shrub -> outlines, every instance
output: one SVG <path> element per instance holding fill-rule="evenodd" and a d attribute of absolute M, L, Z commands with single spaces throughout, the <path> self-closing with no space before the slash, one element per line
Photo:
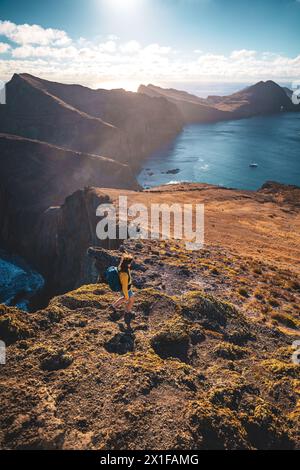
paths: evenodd
<path fill-rule="evenodd" d="M 205 399 L 200 401 L 192 402 L 189 406 L 189 412 L 188 414 L 191 432 L 196 441 L 197 448 L 208 450 L 229 450 L 247 449 L 248 445 L 246 441 L 246 433 L 240 422 L 237 415 L 228 408 L 222 408 L 214 405 Z"/>
<path fill-rule="evenodd" d="M 277 378 L 282 378 L 288 376 L 292 377 L 297 378 L 299 373 L 299 365 L 296 365 L 291 362 L 292 363 L 287 363 L 280 361 L 276 359 L 269 359 L 271 360 L 266 360 L 261 363 L 261 366 Z"/>
<path fill-rule="evenodd" d="M 1 306 L 0 316 L 2 312 L 4 315 L 0 317 L 0 339 L 4 341 L 7 345 L 12 344 L 19 340 L 25 339 L 31 336 L 33 333 L 32 329 L 23 321 L 20 318 L 21 313 L 16 309 L 11 309 Z M 25 313 L 22 315 L 26 315 Z"/>
<path fill-rule="evenodd" d="M 189 346 L 189 335 L 186 321 L 181 317 L 179 315 L 175 315 L 171 320 L 165 322 L 161 330 L 151 338 L 150 342 L 153 349 L 161 358 L 176 357 L 182 360 L 186 359 Z"/>
<path fill-rule="evenodd" d="M 47 349 L 44 353 L 41 358 L 41 368 L 46 371 L 54 371 L 67 368 L 68 367 L 72 364 L 73 360 L 72 356 L 68 354 L 63 350 L 61 349 L 56 351 L 51 349 Z"/>
<path fill-rule="evenodd" d="M 281 305 L 280 304 L 276 299 L 272 298 L 268 300 L 269 303 L 272 307 L 277 308 Z"/>
<path fill-rule="evenodd" d="M 243 297 L 248 298 L 249 296 L 249 294 L 246 288 L 242 287 L 239 290 L 239 294 Z"/>
<path fill-rule="evenodd" d="M 300 325 L 300 322 L 294 318 L 290 315 L 285 313 L 275 312 L 274 311 L 271 315 L 273 320 L 277 321 L 277 322 L 282 324 L 289 328 L 296 329 L 298 329 Z"/>
<path fill-rule="evenodd" d="M 213 353 L 217 356 L 228 360 L 235 360 L 240 359 L 247 355 L 248 351 L 247 349 L 230 343 L 222 342 L 221 342 L 213 349 Z"/>

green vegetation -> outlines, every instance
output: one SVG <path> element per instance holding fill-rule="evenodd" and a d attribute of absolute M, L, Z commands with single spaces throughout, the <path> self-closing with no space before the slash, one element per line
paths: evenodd
<path fill-rule="evenodd" d="M 279 323 L 289 328 L 296 329 L 300 328 L 300 321 L 293 317 L 293 316 L 286 313 L 278 312 L 272 312 L 271 317 L 272 319 L 277 321 Z"/>
<path fill-rule="evenodd" d="M 73 360 L 72 356 L 62 349 L 56 350 L 48 348 L 42 353 L 40 362 L 42 370 L 49 371 L 54 371 L 67 368 L 72 364 Z"/>
<path fill-rule="evenodd" d="M 19 340 L 29 338 L 33 333 L 32 327 L 21 318 L 26 315 L 17 310 L 17 309 L 5 307 L 4 305 L 0 305 L 0 340 L 2 340 L 8 345 L 13 343 Z"/>
<path fill-rule="evenodd" d="M 189 345 L 189 334 L 187 322 L 183 318 L 176 314 L 171 320 L 164 322 L 158 333 L 154 334 L 150 341 L 151 345 L 154 350 L 160 357 L 165 358 L 172 357 L 176 357 L 180 359 L 185 360 L 187 356 Z"/>
<path fill-rule="evenodd" d="M 230 343 L 223 342 L 221 343 L 220 343 L 214 348 L 213 352 L 216 356 L 229 360 L 236 360 L 240 359 L 244 357 L 248 354 L 248 350 L 246 348 L 238 346 L 235 345 Z"/>

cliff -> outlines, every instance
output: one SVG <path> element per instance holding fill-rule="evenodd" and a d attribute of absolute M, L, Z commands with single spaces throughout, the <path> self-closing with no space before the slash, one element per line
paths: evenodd
<path fill-rule="evenodd" d="M 261 82 L 256 84 L 238 92 L 228 96 L 210 96 L 206 99 L 200 98 L 182 91 L 171 89 L 165 89 L 152 85 L 145 86 L 140 85 L 138 92 L 150 96 L 160 96 L 164 97 L 176 105 L 181 112 L 186 123 L 195 122 L 211 122 L 244 118 L 253 116 L 300 110 L 300 106 L 293 105 L 290 98 L 284 89 L 272 81 Z"/>
<path fill-rule="evenodd" d="M 2 245 L 23 256 L 45 275 L 46 279 L 55 285 L 54 292 L 61 291 L 63 283 L 63 290 L 75 287 L 74 276 L 79 275 L 70 260 L 80 264 L 81 255 L 89 245 L 94 243 L 95 235 L 94 227 L 89 232 L 89 218 L 96 219 L 96 209 L 104 198 L 89 199 L 88 191 L 81 190 L 65 202 L 65 198 L 80 188 L 91 186 L 99 186 L 127 188 L 137 187 L 134 176 L 128 166 L 107 158 L 71 151 L 41 142 L 14 136 L 0 134 L 1 171 L 0 200 L 0 214 L 1 220 L 0 239 Z"/>
<path fill-rule="evenodd" d="M 100 202 L 116 202 L 120 190 L 94 188 L 78 191 L 66 199 L 64 205 L 44 211 L 32 240 L 36 256 L 53 281 L 52 290 L 70 290 L 76 285 L 85 284 L 78 289 L 52 299 L 46 308 L 29 314 L 0 305 L 0 339 L 7 344 L 7 363 L 1 366 L 0 390 L 1 400 L 0 449 L 125 449 L 299 449 L 299 395 L 300 376 L 299 365 L 292 362 L 293 342 L 299 338 L 300 266 L 300 242 L 299 188 L 268 182 L 259 192 L 239 191 L 198 184 L 168 186 L 142 192 L 123 190 L 130 203 L 206 203 L 206 242 L 203 250 L 187 252 L 183 241 L 167 240 L 126 241 L 116 250 L 95 247 L 95 209 Z M 112 314 L 110 306 L 116 296 L 103 283 L 92 284 L 108 265 L 116 265 L 125 250 L 134 255 L 133 279 L 136 295 L 135 318 L 126 321 Z M 86 247 L 93 246 L 86 256 Z"/>
<path fill-rule="evenodd" d="M 230 119 L 231 117 L 230 113 L 222 110 L 218 109 L 205 100 L 196 96 L 180 91 L 172 89 L 165 89 L 152 85 L 145 86 L 141 85 L 138 90 L 138 93 L 153 97 L 164 97 L 169 101 L 176 105 L 183 117 L 185 124 L 196 122 L 200 123 L 220 121 Z"/>
<path fill-rule="evenodd" d="M 175 106 L 163 98 L 155 99 L 122 90 L 93 90 L 77 85 L 67 85 L 51 82 L 34 77 L 28 74 L 15 74 L 12 79 L 7 85 L 7 105 L 0 108 L 0 131 L 43 141 L 77 151 L 101 155 L 120 161 L 129 163 L 133 168 L 138 167 L 144 158 L 170 140 L 181 130 L 183 123 L 180 114 Z"/>
<path fill-rule="evenodd" d="M 108 158 L 79 152 L 75 152 L 39 141 L 0 133 L 1 173 L 2 178 L 1 185 L 4 190 L 9 191 L 12 202 L 17 206 L 44 210 L 50 206 L 62 204 L 67 196 L 78 189 L 87 186 L 119 187 L 121 189 L 138 188 L 134 175 L 128 165 L 120 163 Z"/>
<path fill-rule="evenodd" d="M 283 88 L 271 80 L 264 82 L 262 81 L 241 91 L 227 97 L 208 97 L 208 101 L 213 103 L 219 109 L 232 112 L 235 117 L 249 117 L 251 116 L 278 113 L 282 111 L 299 111 L 300 107 L 293 104 Z"/>
<path fill-rule="evenodd" d="M 206 274 L 210 274 L 209 288 L 213 288 L 215 281 L 214 270 L 219 276 L 219 270 L 223 263 L 223 252 L 235 252 L 239 258 L 251 257 L 254 264 L 261 262 L 263 252 L 264 261 L 288 273 L 287 280 L 299 272 L 300 259 L 299 242 L 300 220 L 299 213 L 300 199 L 299 188 L 286 186 L 270 182 L 259 192 L 233 190 L 198 184 L 186 184 L 156 188 L 150 191 L 121 190 L 123 195 L 128 197 L 128 205 L 140 203 L 150 208 L 151 204 L 173 204 L 179 202 L 188 204 L 205 203 L 205 242 L 208 247 L 218 246 L 223 248 L 220 252 L 213 250 L 211 255 L 214 261 L 208 265 L 204 262 L 204 271 L 198 273 L 200 279 Z M 120 190 L 112 189 L 87 188 L 75 192 L 60 206 L 51 207 L 37 214 L 20 207 L 18 212 L 12 210 L 9 197 L 1 210 L 16 217 L 2 216 L 3 223 L 1 232 L 14 251 L 23 255 L 47 279 L 47 297 L 70 290 L 81 285 L 96 281 L 97 277 L 90 258 L 85 255 L 88 247 L 97 245 L 108 248 L 116 248 L 121 242 L 101 242 L 96 239 L 96 227 L 99 220 L 96 216 L 96 209 L 100 204 L 110 202 L 117 206 Z M 243 275 L 239 285 L 234 268 L 230 277 L 225 277 L 218 287 L 220 295 L 232 300 L 233 293 L 228 290 L 228 285 L 243 290 Z M 202 267 L 203 261 L 202 250 L 193 253 L 193 262 Z M 272 303 L 272 296 L 266 291 L 265 295 Z M 157 253 L 159 262 L 164 251 Z M 251 295 L 249 299 L 251 308 L 254 308 Z M 243 304 L 248 305 L 248 297 L 243 299 Z M 289 315 L 289 300 L 285 306 Z M 183 267 L 187 260 L 186 255 L 182 261 Z M 177 288 L 181 288 L 182 280 L 179 280 Z M 284 293 L 277 294 L 284 297 Z"/>

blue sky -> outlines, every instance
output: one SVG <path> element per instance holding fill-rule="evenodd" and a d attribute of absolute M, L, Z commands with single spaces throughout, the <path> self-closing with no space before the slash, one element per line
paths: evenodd
<path fill-rule="evenodd" d="M 93 87 L 115 84 L 134 89 L 137 82 L 153 81 L 160 84 L 206 81 L 231 81 L 248 82 L 270 78 L 286 82 L 300 79 L 300 1 L 296 0 L 99 0 L 54 0 L 50 1 L 32 0 L 1 0 L 0 22 L 0 79 L 7 79 L 15 71 L 19 72 L 26 71 L 51 79 L 58 79 L 65 82 L 76 81 Z"/>

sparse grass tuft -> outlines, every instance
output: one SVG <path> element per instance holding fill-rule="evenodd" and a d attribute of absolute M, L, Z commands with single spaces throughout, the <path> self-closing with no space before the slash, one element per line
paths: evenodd
<path fill-rule="evenodd" d="M 248 350 L 246 348 L 242 347 L 229 343 L 225 342 L 221 342 L 213 349 L 213 353 L 218 357 L 229 360 L 236 360 L 241 359 L 247 355 L 248 354 Z"/>

